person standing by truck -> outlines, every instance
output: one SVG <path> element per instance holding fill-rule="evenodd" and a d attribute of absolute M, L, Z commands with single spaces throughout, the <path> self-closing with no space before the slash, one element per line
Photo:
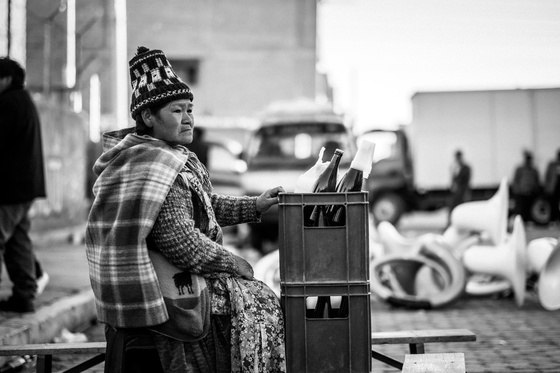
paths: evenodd
<path fill-rule="evenodd" d="M 460 204 L 469 200 L 471 196 L 470 182 L 471 178 L 471 168 L 464 160 L 462 150 L 456 150 L 451 168 L 451 182 L 450 191 L 449 214 L 449 219 L 453 209 Z"/>
<path fill-rule="evenodd" d="M 514 176 L 511 187 L 512 191 L 512 196 L 515 202 L 515 212 L 521 216 L 525 222 L 532 220 L 531 215 L 531 208 L 535 198 L 539 195 L 541 188 L 538 171 L 533 163 L 533 154 L 529 151 L 525 150 L 523 153 L 524 160 L 522 164 L 518 166 L 515 170 Z"/>
<path fill-rule="evenodd" d="M 560 149 L 557 150 L 556 159 L 551 160 L 548 164 L 545 175 L 545 182 L 544 186 L 546 195 L 547 195 L 551 208 L 551 222 L 559 221 L 560 217 Z"/>

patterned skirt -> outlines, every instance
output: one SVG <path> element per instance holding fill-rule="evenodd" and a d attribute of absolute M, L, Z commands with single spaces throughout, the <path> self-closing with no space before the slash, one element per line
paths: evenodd
<path fill-rule="evenodd" d="M 281 373 L 286 371 L 284 337 L 284 319 L 278 298 L 270 288 L 260 281 L 229 277 L 207 281 L 212 294 L 212 327 L 207 336 L 198 342 L 185 343 L 154 333 L 156 343 L 161 362 L 166 373 L 184 372 L 193 373 L 262 372 Z"/>

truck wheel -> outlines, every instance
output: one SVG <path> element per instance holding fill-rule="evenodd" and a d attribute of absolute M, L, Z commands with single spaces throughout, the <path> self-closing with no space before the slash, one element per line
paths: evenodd
<path fill-rule="evenodd" d="M 545 198 L 541 197 L 537 197 L 533 203 L 531 207 L 531 219 L 537 224 L 542 225 L 546 225 L 550 222 L 551 218 L 551 214 L 552 212 L 550 204 Z"/>
<path fill-rule="evenodd" d="M 382 221 L 387 221 L 392 224 L 396 224 L 402 215 L 404 211 L 405 202 L 404 202 L 403 198 L 396 194 L 392 193 L 388 193 L 380 196 L 374 200 L 371 206 L 371 212 L 372 212 L 375 224 L 377 224 Z"/>

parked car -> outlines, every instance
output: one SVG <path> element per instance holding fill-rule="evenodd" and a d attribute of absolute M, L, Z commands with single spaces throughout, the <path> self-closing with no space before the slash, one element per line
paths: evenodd
<path fill-rule="evenodd" d="M 336 147 L 344 151 L 339 170 L 340 175 L 346 172 L 356 152 L 356 142 L 350 130 L 345 124 L 342 117 L 333 113 L 331 108 L 308 105 L 290 105 L 267 112 L 263 117 L 260 124 L 250 137 L 242 157 L 248 169 L 241 175 L 243 193 L 247 195 L 259 195 L 267 189 L 280 185 L 284 187 L 287 192 L 293 192 L 298 177 L 314 165 L 317 160 L 321 147 L 326 147 L 323 161 L 330 160 Z M 276 242 L 278 238 L 278 210 L 276 206 L 263 215 L 261 224 L 249 224 L 249 233 L 251 245 L 265 254 L 266 250 L 263 246 L 264 241 Z"/>

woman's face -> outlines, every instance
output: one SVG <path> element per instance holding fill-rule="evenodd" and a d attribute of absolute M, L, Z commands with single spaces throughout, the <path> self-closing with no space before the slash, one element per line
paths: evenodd
<path fill-rule="evenodd" d="M 183 145 L 190 144 L 193 139 L 194 116 L 193 115 L 193 102 L 187 99 L 179 99 L 171 102 L 165 105 L 156 113 L 150 113 L 150 119 L 145 123 L 153 129 L 153 137 L 160 139 L 174 145 Z"/>

